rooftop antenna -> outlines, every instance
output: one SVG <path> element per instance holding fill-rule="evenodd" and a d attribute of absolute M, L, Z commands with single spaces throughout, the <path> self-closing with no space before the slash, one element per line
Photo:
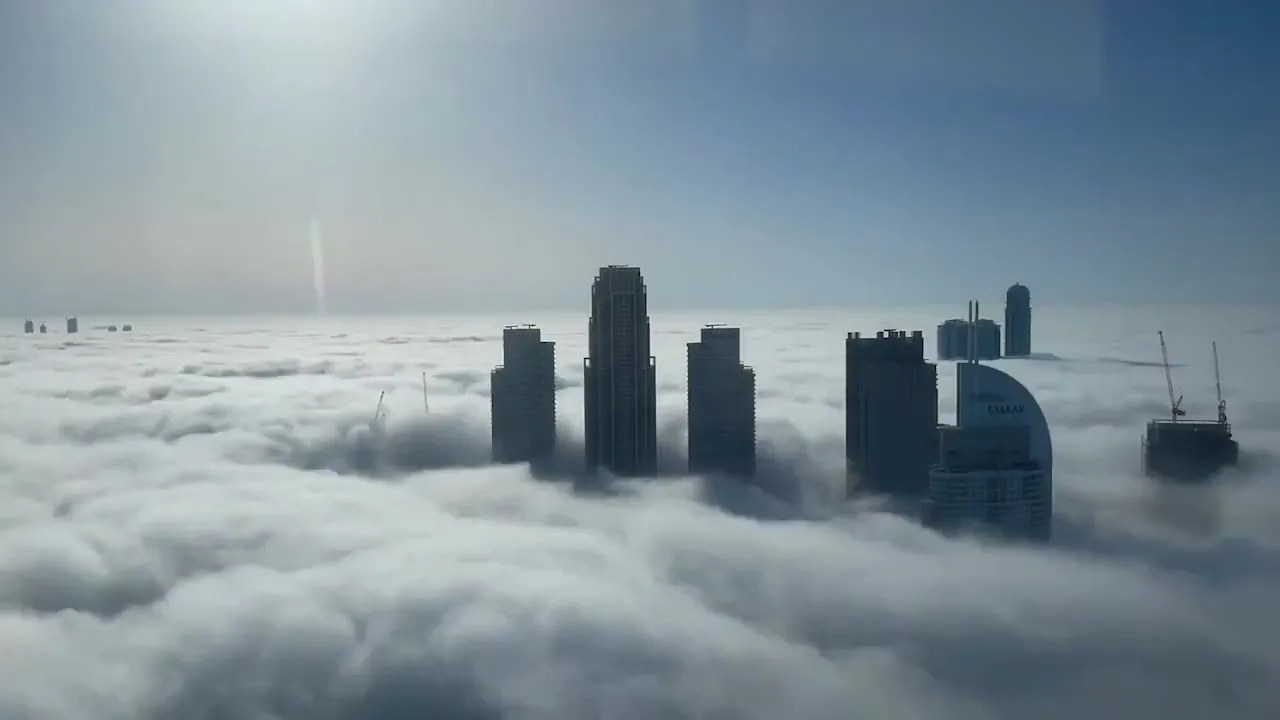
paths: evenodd
<path fill-rule="evenodd" d="M 978 363 L 977 342 L 976 344 L 977 336 L 976 327 L 980 317 L 980 310 L 979 301 L 973 300 L 973 313 L 969 327 L 969 341 L 970 363 Z"/>
<path fill-rule="evenodd" d="M 1175 393 L 1165 339 L 1161 329 L 1158 333 L 1160 342 L 1162 355 L 1162 362 L 1166 378 L 1168 393 L 1171 406 L 1172 421 L 1176 422 L 1178 418 L 1186 415 L 1186 411 L 1181 408 L 1182 396 L 1180 395 L 1175 397 Z M 1215 344 L 1215 368 L 1216 366 L 1216 342 Z"/>
<path fill-rule="evenodd" d="M 1219 363 L 1216 341 L 1213 344 L 1213 353 L 1215 380 L 1216 390 L 1218 405 L 1218 423 L 1224 425 L 1228 423 L 1228 419 L 1226 413 L 1226 404 L 1223 398 L 1220 378 Z"/>
<path fill-rule="evenodd" d="M 427 389 L 427 375 L 425 371 L 422 374 L 422 382 L 424 406 L 424 413 L 429 413 L 429 405 Z"/>
<path fill-rule="evenodd" d="M 967 371 L 962 367 L 957 367 L 957 425 L 964 426 L 967 414 L 966 409 L 977 401 L 978 391 L 976 373 Z M 968 304 L 966 329 L 968 342 L 967 355 L 963 364 L 967 365 L 976 364 L 975 327 L 979 308 L 976 301 L 970 300 Z"/>

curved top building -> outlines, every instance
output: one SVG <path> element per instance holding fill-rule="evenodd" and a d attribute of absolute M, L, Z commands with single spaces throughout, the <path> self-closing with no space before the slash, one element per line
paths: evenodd
<path fill-rule="evenodd" d="M 1052 447 L 1047 423 L 1037 401 L 1021 383 L 1002 371 L 972 361 L 958 366 L 957 426 L 939 429 L 939 459 L 929 472 L 929 491 L 923 508 L 925 524 L 943 532 L 973 527 L 1010 537 L 1049 541 L 1052 531 Z"/>
<path fill-rule="evenodd" d="M 1028 356 L 1031 352 L 1031 304 L 1029 287 L 1016 283 L 1007 290 L 1006 299 L 1004 333 L 1005 357 Z"/>
<path fill-rule="evenodd" d="M 957 400 L 957 425 L 961 427 L 985 427 L 1019 425 L 1028 427 L 1031 459 L 1037 463 L 1051 482 L 1053 465 L 1053 454 L 1050 430 L 1042 408 L 1029 390 L 1015 378 L 992 366 L 975 363 L 964 363 L 957 366 L 958 395 Z"/>

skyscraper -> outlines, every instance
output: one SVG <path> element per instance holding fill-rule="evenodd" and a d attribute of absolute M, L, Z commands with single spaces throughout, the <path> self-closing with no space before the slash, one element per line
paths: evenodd
<path fill-rule="evenodd" d="M 648 316 L 646 287 L 639 268 L 615 265 L 601 268 L 592 288 L 592 310 L 588 335 L 589 356 L 584 360 L 584 401 L 586 460 L 588 469 L 603 468 L 621 476 L 640 476 L 654 474 L 657 466 L 657 435 L 655 362 L 650 353 L 650 324 Z"/>
<path fill-rule="evenodd" d="M 756 455 L 755 388 L 755 371 L 741 363 L 741 333 L 739 328 L 716 326 L 702 328 L 700 342 L 688 343 L 688 448 L 689 470 L 694 473 L 710 472 L 746 476 L 754 475 Z"/>
<path fill-rule="evenodd" d="M 948 427 L 941 429 L 939 439 L 940 450 L 938 462 L 930 470 L 929 494 L 924 504 L 924 523 L 941 532 L 972 528 L 1020 539 L 1049 540 L 1051 533 L 1052 511 L 1051 472 L 1033 457 L 1030 428 L 1025 424 Z"/>
<path fill-rule="evenodd" d="M 886 330 L 869 339 L 857 333 L 849 333 L 846 342 L 846 449 L 848 494 L 868 492 L 905 497 L 923 497 L 928 485 L 928 469 L 936 452 L 938 411 L 937 400 L 937 366 L 925 361 L 923 331 Z"/>
<path fill-rule="evenodd" d="M 957 426 L 940 431 L 938 459 L 930 469 L 929 492 L 924 505 L 924 522 L 941 531 L 971 526 L 1021 538 L 1047 540 L 1051 536 L 1053 504 L 1053 459 L 1051 434 L 1041 407 L 1028 389 L 1009 374 L 971 358 L 957 366 Z M 978 317 L 978 303 L 970 303 L 970 323 Z"/>
<path fill-rule="evenodd" d="M 1018 357 L 1031 355 L 1031 309 L 1029 288 L 1016 282 L 1006 293 L 1006 300 L 1004 334 L 1005 357 Z"/>
<path fill-rule="evenodd" d="M 509 326 L 503 330 L 503 364 L 494 369 L 491 375 L 491 414 L 492 448 L 494 460 L 499 463 L 538 462 L 549 459 L 554 453 L 556 442 L 556 401 L 554 343 L 542 340 L 540 330 L 532 326 Z"/>
<path fill-rule="evenodd" d="M 1001 357 L 1001 326 L 990 319 L 983 318 L 972 322 L 961 319 L 948 320 L 937 327 L 937 355 L 939 360 L 967 360 L 975 353 L 978 360 L 993 360 Z M 976 345 L 974 352 L 969 351 L 971 342 Z"/>

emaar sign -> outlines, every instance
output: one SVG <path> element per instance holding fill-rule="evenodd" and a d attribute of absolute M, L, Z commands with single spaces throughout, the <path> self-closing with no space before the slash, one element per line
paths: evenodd
<path fill-rule="evenodd" d="M 1048 425 L 1041 408 L 1029 390 L 1014 378 L 993 366 L 976 363 L 961 363 L 957 368 L 957 417 L 959 425 L 980 426 L 1024 425 L 1030 429 L 1031 455 L 1052 479 L 1052 444 Z"/>

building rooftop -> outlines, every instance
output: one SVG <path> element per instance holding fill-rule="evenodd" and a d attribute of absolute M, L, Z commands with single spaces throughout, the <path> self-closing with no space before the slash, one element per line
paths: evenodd
<path fill-rule="evenodd" d="M 1171 419 L 1153 419 L 1148 422 L 1148 430 L 1156 430 L 1162 434 L 1176 434 L 1180 433 L 1193 434 L 1231 434 L 1231 425 L 1213 420 L 1181 420 L 1175 421 Z"/>
<path fill-rule="evenodd" d="M 877 332 L 874 338 L 871 337 L 863 338 L 861 332 L 850 332 L 846 335 L 848 340 L 855 340 L 869 343 L 878 340 L 893 340 L 897 339 L 914 340 L 923 340 L 923 330 L 908 331 L 895 329 L 887 329 Z"/>

